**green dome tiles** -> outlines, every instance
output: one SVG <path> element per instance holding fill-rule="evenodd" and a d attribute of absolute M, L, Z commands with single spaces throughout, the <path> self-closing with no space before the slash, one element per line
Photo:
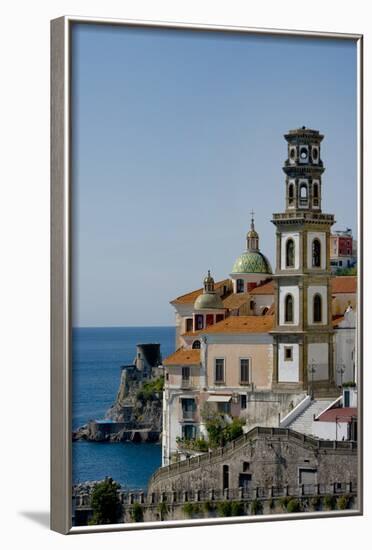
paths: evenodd
<path fill-rule="evenodd" d="M 269 262 L 264 255 L 257 251 L 253 252 L 252 251 L 248 251 L 241 254 L 234 264 L 232 271 L 232 274 L 249 274 L 254 273 L 261 274 L 272 274 L 271 266 Z"/>

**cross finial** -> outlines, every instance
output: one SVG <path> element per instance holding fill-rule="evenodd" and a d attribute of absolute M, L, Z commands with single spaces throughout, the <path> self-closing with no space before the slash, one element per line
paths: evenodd
<path fill-rule="evenodd" d="M 254 217 L 255 211 L 254 213 L 253 208 L 250 213 L 251 215 L 251 229 L 254 229 Z"/>

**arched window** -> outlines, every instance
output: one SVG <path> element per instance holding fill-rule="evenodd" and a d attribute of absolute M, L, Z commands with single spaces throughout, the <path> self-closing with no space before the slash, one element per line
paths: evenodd
<path fill-rule="evenodd" d="M 285 322 L 288 323 L 293 323 L 293 297 L 291 294 L 287 294 L 285 298 Z"/>
<path fill-rule="evenodd" d="M 319 240 L 320 239 L 314 239 L 312 245 L 312 266 L 315 267 L 321 267 L 321 244 Z"/>
<path fill-rule="evenodd" d="M 199 349 L 201 348 L 201 344 L 199 340 L 195 340 L 192 345 L 192 349 Z"/>
<path fill-rule="evenodd" d="M 292 268 L 294 267 L 295 253 L 294 255 L 295 245 L 293 239 L 288 239 L 286 243 L 286 267 Z"/>
<path fill-rule="evenodd" d="M 244 280 L 242 279 L 237 279 L 236 284 L 237 289 L 237 293 L 241 293 L 244 292 Z"/>
<path fill-rule="evenodd" d="M 300 199 L 304 200 L 306 201 L 308 197 L 307 189 L 307 185 L 306 184 L 302 184 L 300 187 Z"/>
<path fill-rule="evenodd" d="M 313 321 L 314 323 L 318 323 L 322 321 L 322 299 L 321 295 L 317 294 L 315 294 L 313 300 Z"/>
<path fill-rule="evenodd" d="M 294 198 L 294 185 L 291 183 L 289 186 L 288 190 L 288 194 L 289 204 L 293 204 Z"/>
<path fill-rule="evenodd" d="M 318 206 L 319 204 L 319 188 L 317 183 L 314 183 L 313 186 L 313 202 L 314 206 Z"/>

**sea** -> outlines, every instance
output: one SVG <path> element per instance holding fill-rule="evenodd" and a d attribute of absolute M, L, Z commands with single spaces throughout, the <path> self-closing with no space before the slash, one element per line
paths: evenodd
<path fill-rule="evenodd" d="M 163 358 L 174 351 L 175 343 L 175 327 L 128 327 L 84 328 L 73 328 L 72 343 L 72 369 L 73 373 L 72 388 L 72 428 L 75 430 L 89 421 L 103 419 L 106 412 L 115 400 L 119 385 L 122 365 L 132 363 L 136 353 L 136 344 L 151 343 L 160 343 Z M 89 481 L 100 480 L 109 475 L 125 489 L 145 489 L 150 476 L 161 464 L 161 445 L 152 443 L 99 443 L 83 441 L 77 441 L 72 443 L 72 475 L 74 484 Z"/>

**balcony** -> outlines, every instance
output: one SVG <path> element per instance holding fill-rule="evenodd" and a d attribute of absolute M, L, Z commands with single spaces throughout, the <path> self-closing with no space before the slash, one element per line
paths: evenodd
<path fill-rule="evenodd" d="M 196 409 L 192 410 L 189 410 L 181 409 L 181 413 L 180 415 L 181 421 L 196 421 Z"/>
<path fill-rule="evenodd" d="M 191 378 L 184 378 L 186 379 L 181 379 L 181 381 L 180 385 L 181 389 L 192 389 L 196 386 L 193 383 Z"/>

